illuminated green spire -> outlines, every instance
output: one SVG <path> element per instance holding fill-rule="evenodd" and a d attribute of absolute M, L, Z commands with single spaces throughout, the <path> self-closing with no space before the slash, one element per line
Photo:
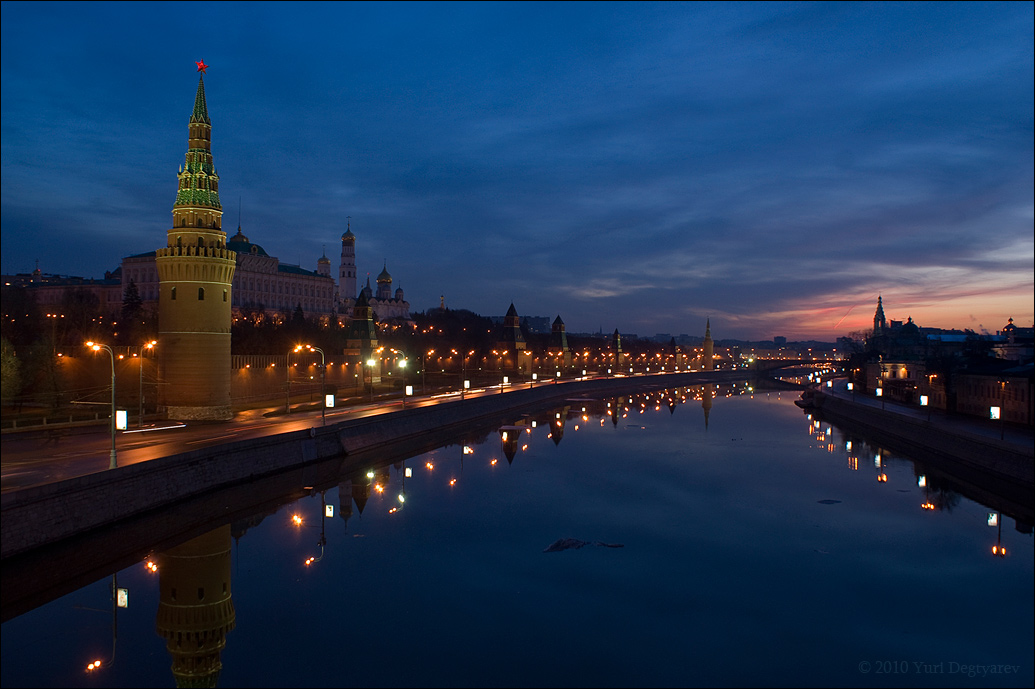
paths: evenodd
<path fill-rule="evenodd" d="M 200 122 L 207 124 L 211 124 L 207 111 L 207 107 L 204 87 L 203 76 L 199 76 L 199 80 L 194 107 L 190 120 L 191 123 Z"/>
<path fill-rule="evenodd" d="M 177 195 L 174 208 L 200 208 L 222 210 L 218 194 L 218 175 L 214 167 L 211 151 L 211 122 L 208 115 L 203 76 L 199 80 L 193 111 L 189 121 L 189 139 L 185 162 L 178 174 L 179 181 Z M 186 221 L 188 225 L 196 226 L 196 216 L 190 216 Z M 177 219 L 177 226 L 181 226 L 181 221 Z"/>

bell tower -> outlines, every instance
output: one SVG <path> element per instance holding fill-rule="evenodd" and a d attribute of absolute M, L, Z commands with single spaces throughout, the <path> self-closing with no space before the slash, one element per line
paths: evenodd
<path fill-rule="evenodd" d="M 159 305 L 159 328 L 163 374 L 166 383 L 162 401 L 170 418 L 185 420 L 223 420 L 233 418 L 230 404 L 231 286 L 237 255 L 226 248 L 226 234 L 221 228 L 222 210 L 218 194 L 219 177 L 214 167 L 211 151 L 211 125 L 207 110 L 203 77 L 207 64 L 196 62 L 200 74 L 193 111 L 189 120 L 189 137 L 186 158 L 178 173 L 178 188 L 172 212 L 174 226 L 167 231 L 167 246 L 156 251 L 156 263 L 160 282 Z"/>
<path fill-rule="evenodd" d="M 342 300 L 355 300 L 357 296 L 357 279 L 355 255 L 355 245 L 356 237 L 351 231 L 349 219 L 346 231 L 341 237 L 342 245 L 339 272 L 339 295 Z"/>

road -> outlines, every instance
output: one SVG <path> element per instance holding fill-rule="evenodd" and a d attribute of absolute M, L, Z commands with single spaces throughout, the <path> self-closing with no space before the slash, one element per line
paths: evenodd
<path fill-rule="evenodd" d="M 826 394 L 850 401 L 858 405 L 881 409 L 887 413 L 928 421 L 935 427 L 943 427 L 947 432 L 962 430 L 973 434 L 1004 441 L 1021 446 L 1026 446 L 1035 449 L 1035 435 L 1032 430 L 999 421 L 957 414 L 947 414 L 940 410 L 904 404 L 875 397 L 872 393 L 860 393 L 847 390 L 847 378 L 836 378 L 829 381 L 830 388 L 824 382 L 822 390 Z"/>
<path fill-rule="evenodd" d="M 108 469 L 111 438 L 108 427 L 58 428 L 3 435 L 0 439 L 0 489 L 4 492 L 55 482 Z M 322 425 L 321 413 L 319 409 L 265 417 L 268 412 L 280 412 L 283 406 L 239 412 L 231 422 L 195 422 L 181 425 L 165 421 L 156 428 L 134 429 L 118 432 L 116 438 L 117 459 L 119 466 L 126 466 L 213 445 L 274 435 Z M 397 411 L 403 408 L 403 400 L 398 398 L 370 402 L 354 398 L 345 401 L 346 406 L 327 410 L 327 424 Z M 444 392 L 408 398 L 405 402 L 406 408 L 423 407 L 461 399 L 461 392 Z M 462 395 L 466 398 L 503 394 L 510 391 L 530 388 L 528 383 L 468 390 Z M 535 387 L 551 385 L 551 381 L 536 383 Z"/>

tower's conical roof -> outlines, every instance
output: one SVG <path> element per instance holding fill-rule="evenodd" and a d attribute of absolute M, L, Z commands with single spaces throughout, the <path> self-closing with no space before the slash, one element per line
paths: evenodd
<path fill-rule="evenodd" d="M 507 313 L 506 316 L 509 317 L 515 317 L 518 315 L 515 307 L 513 303 L 511 303 Z"/>
<path fill-rule="evenodd" d="M 207 107 L 204 87 L 203 76 L 200 76 L 196 96 L 194 108 L 189 122 L 201 122 L 207 124 L 211 124 L 207 111 Z"/>

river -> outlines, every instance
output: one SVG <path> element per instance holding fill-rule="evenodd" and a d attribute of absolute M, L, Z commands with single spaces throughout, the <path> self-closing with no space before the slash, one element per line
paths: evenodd
<path fill-rule="evenodd" d="M 166 686 L 176 683 L 231 686 L 499 686 L 586 685 L 1031 686 L 1033 682 L 1033 542 L 1029 517 L 1007 514 L 984 493 L 981 505 L 948 476 L 810 418 L 792 404 L 796 393 L 756 392 L 742 384 L 690 388 L 605 400 L 575 400 L 515 418 L 502 428 L 476 429 L 454 444 L 405 459 L 394 457 L 332 477 L 292 476 L 282 498 L 244 514 L 226 497 L 225 513 L 183 543 L 163 541 L 118 570 L 81 572 L 90 583 L 6 620 L 2 628 L 2 686 Z M 127 608 L 113 606 L 112 581 L 126 596 Z M 4 587 L 16 584 L 5 569 Z"/>

